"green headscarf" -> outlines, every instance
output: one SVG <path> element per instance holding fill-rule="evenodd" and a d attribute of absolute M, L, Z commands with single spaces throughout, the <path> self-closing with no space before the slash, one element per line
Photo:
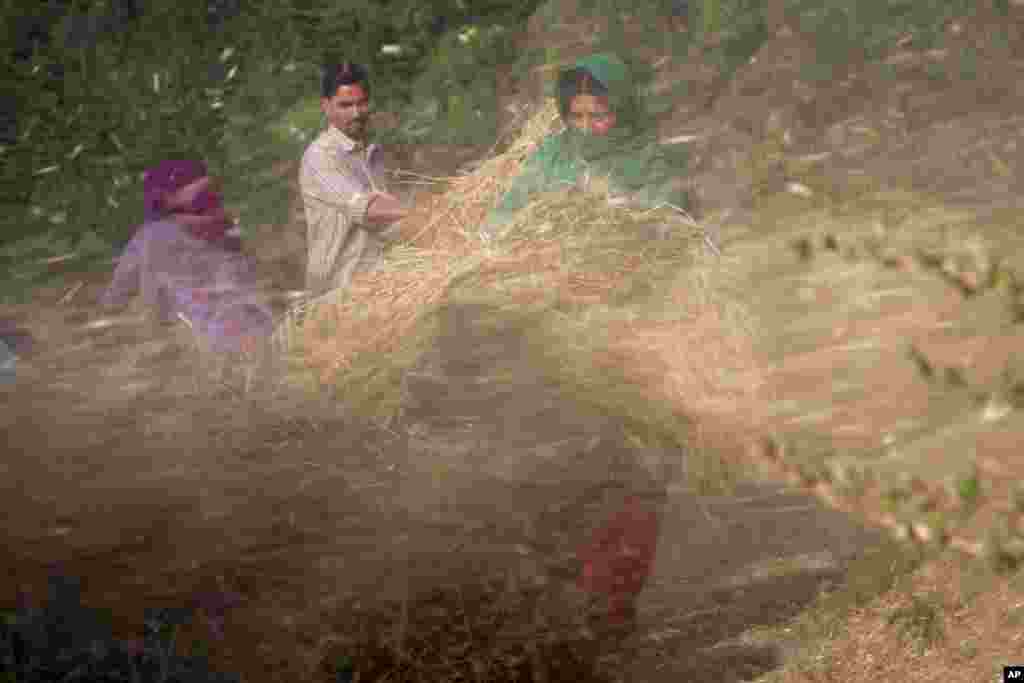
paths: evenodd
<path fill-rule="evenodd" d="M 571 68 L 585 70 L 607 90 L 610 108 L 616 115 L 616 124 L 606 135 L 595 135 L 568 126 L 565 133 L 569 148 L 585 161 L 591 162 L 608 157 L 629 147 L 637 146 L 635 138 L 642 134 L 643 123 L 641 109 L 635 90 L 632 75 L 627 65 L 615 55 L 605 53 L 592 55 L 577 61 Z M 559 96 L 558 106 L 563 120 L 567 122 L 570 104 L 569 97 L 557 92 Z"/>
<path fill-rule="evenodd" d="M 628 66 L 614 54 L 601 53 L 580 59 L 567 69 L 584 69 L 608 91 L 609 105 L 616 115 L 616 125 L 605 135 L 595 135 L 567 126 L 565 131 L 547 137 L 526 161 L 520 174 L 485 222 L 484 231 L 492 233 L 540 192 L 576 185 L 584 174 L 609 176 L 615 190 L 631 195 L 642 203 L 651 204 L 667 201 L 683 207 L 689 203 L 685 194 L 668 189 L 670 181 L 684 174 L 686 169 L 685 150 L 673 149 L 671 154 L 658 144 L 636 91 L 634 80 Z M 564 121 L 568 112 L 569 102 L 565 98 L 558 103 Z"/>

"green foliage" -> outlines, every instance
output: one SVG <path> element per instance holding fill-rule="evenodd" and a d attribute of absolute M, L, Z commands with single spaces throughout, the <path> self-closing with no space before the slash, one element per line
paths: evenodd
<path fill-rule="evenodd" d="M 973 508 L 978 504 L 982 491 L 979 474 L 976 468 L 972 468 L 971 471 L 957 478 L 955 485 L 959 501 L 965 508 Z"/>
<path fill-rule="evenodd" d="M 494 131 L 494 85 L 485 75 L 508 54 L 508 36 L 537 3 L 491 0 L 471 5 L 461 0 L 362 0 L 343 4 L 327 0 L 253 0 L 241 15 L 214 29 L 206 24 L 205 3 L 147 2 L 144 12 L 127 33 L 100 36 L 93 47 L 71 47 L 58 39 L 24 63 L 3 63 L 3 95 L 16 101 L 19 129 L 16 143 L 0 150 L 0 175 L 6 190 L 0 244 L 56 230 L 74 242 L 90 233 L 112 244 L 123 242 L 141 217 L 141 173 L 148 165 L 168 156 L 204 158 L 226 181 L 227 202 L 259 192 L 258 200 L 243 205 L 242 221 L 282 220 L 287 204 L 281 191 L 270 191 L 271 179 L 255 177 L 275 161 L 298 156 L 317 115 L 273 129 L 302 97 L 308 103 L 320 94 L 317 69 L 325 59 L 356 59 L 371 66 L 376 106 L 392 109 L 411 104 L 417 74 L 429 70 L 417 95 L 426 92 L 440 101 L 438 121 L 426 131 L 451 140 L 461 128 L 477 132 L 472 140 L 481 141 Z M 0 0 L 0 15 L 11 38 L 16 18 L 26 11 L 12 0 Z M 453 29 L 437 44 L 435 19 L 443 15 Z M 399 43 L 405 50 L 400 58 L 381 56 L 382 44 Z M 467 42 L 458 39 L 470 21 L 480 22 Z M 100 2 L 88 10 L 97 16 L 106 11 Z"/>
<path fill-rule="evenodd" d="M 133 645 L 113 638 L 110 616 L 103 611 L 89 610 L 81 605 L 78 581 L 59 576 L 51 579 L 49 603 L 39 609 L 26 607 L 5 614 L 0 626 L 0 676 L 9 681 L 64 681 L 68 683 L 91 683 L 129 681 L 140 683 L 226 683 L 237 681 L 237 677 L 214 672 L 204 657 L 184 656 L 175 653 L 175 634 L 191 617 L 191 609 L 149 611 L 145 620 L 145 636 L 141 642 Z"/>
<path fill-rule="evenodd" d="M 286 222 L 291 198 L 289 185 L 271 172 L 276 163 L 299 160 L 304 148 L 320 128 L 322 117 L 319 106 L 318 90 L 319 68 L 311 62 L 286 61 L 278 62 L 268 60 L 252 65 L 244 75 L 243 87 L 237 88 L 226 100 L 223 110 L 227 119 L 222 143 L 227 160 L 223 177 L 225 198 L 231 209 L 237 213 L 242 227 Z"/>
<path fill-rule="evenodd" d="M 74 239 L 89 232 L 119 240 L 141 214 L 140 172 L 155 160 L 168 155 L 198 155 L 217 164 L 218 137 L 224 126 L 219 107 L 231 83 L 221 83 L 208 67 L 215 62 L 220 38 L 211 31 L 203 32 L 203 14 L 196 4 L 153 3 L 132 33 L 108 36 L 93 47 L 72 48 L 58 40 L 26 63 L 11 66 L 19 109 L 18 141 L 2 155 L 3 176 L 14 180 L 14 196 L 18 211 L 7 212 L 3 235 L 4 242 L 42 232 L 54 225 Z M 164 38 L 154 44 L 154 36 L 191 36 L 188 41 Z M 58 64 L 64 73 L 59 82 L 49 72 Z"/>
<path fill-rule="evenodd" d="M 642 26 L 643 35 L 662 42 L 663 51 L 684 59 L 694 39 L 703 45 L 703 59 L 719 67 L 725 76 L 729 76 L 752 56 L 768 37 L 761 4 L 756 0 L 704 0 L 690 3 L 690 32 L 681 34 L 666 30 L 666 21 L 670 11 L 669 3 L 664 0 L 580 0 L 580 11 L 596 17 L 621 17 L 629 14 Z M 623 47 L 624 29 L 623 22 L 612 19 L 608 33 L 599 35 L 595 50 L 613 50 L 626 59 L 630 51 Z M 560 0 L 550 0 L 547 6 L 553 9 Z M 655 111 L 666 108 L 656 101 L 653 105 Z M 716 37 L 715 41 L 703 42 L 712 35 Z"/>
<path fill-rule="evenodd" d="M 701 25 L 703 33 L 708 34 L 716 34 L 721 28 L 721 6 L 722 4 L 720 0 L 701 0 L 700 5 Z"/>
<path fill-rule="evenodd" d="M 354 60 L 369 65 L 374 77 L 375 101 L 395 98 L 410 102 L 412 82 L 439 57 L 452 56 L 455 63 L 478 58 L 469 67 L 487 68 L 486 55 L 479 50 L 479 42 L 453 54 L 448 47 L 439 47 L 438 20 L 442 18 L 449 30 L 443 33 L 439 44 L 451 43 L 469 25 L 484 34 L 486 27 L 504 27 L 513 29 L 528 17 L 537 1 L 486 0 L 469 3 L 463 0 L 357 0 L 353 2 L 339 3 L 332 0 L 292 0 L 283 3 L 272 0 L 263 0 L 255 3 L 258 10 L 255 18 L 248 20 L 249 32 L 257 41 L 272 37 L 274 44 L 287 44 L 286 59 L 315 64 L 330 60 Z M 398 56 L 381 55 L 381 46 L 397 43 L 403 49 Z"/>
<path fill-rule="evenodd" d="M 427 139 L 436 143 L 485 144 L 493 143 L 497 134 L 497 99 L 495 69 L 513 59 L 512 33 L 510 29 L 500 24 L 483 24 L 469 26 L 446 33 L 431 52 L 425 68 L 412 86 L 412 105 L 403 113 L 405 139 Z"/>
<path fill-rule="evenodd" d="M 0 94 L 16 103 L 19 124 L 15 143 L 0 150 L 0 181 L 5 186 L 0 243 L 55 231 L 70 238 L 73 249 L 84 235 L 92 235 L 90 249 L 97 252 L 97 239 L 112 246 L 123 241 L 141 217 L 141 172 L 165 156 L 201 156 L 226 178 L 228 206 L 241 209 L 243 223 L 281 221 L 288 204 L 280 182 L 263 173 L 271 163 L 296 156 L 319 124 L 317 67 L 326 58 L 361 59 L 371 67 L 376 106 L 404 113 L 397 140 L 483 144 L 494 142 L 497 116 L 494 71 L 499 64 L 514 65 L 515 74 L 558 57 L 548 49 L 515 54 L 512 37 L 540 3 L 535 0 L 359 0 L 342 4 L 329 0 L 252 0 L 241 15 L 214 29 L 206 23 L 204 4 L 153 0 L 127 33 L 103 35 L 94 47 L 72 47 L 57 40 L 24 63 L 3 62 Z M 968 0 L 891 0 L 875 3 L 850 3 L 839 0 L 787 0 L 786 11 L 818 45 L 818 64 L 808 68 L 812 78 L 827 79 L 854 54 L 877 55 L 907 32 L 921 48 L 937 38 L 945 21 L 970 9 Z M 662 42 L 666 51 L 684 55 L 693 40 L 717 34 L 704 48 L 704 58 L 718 63 L 725 77 L 747 60 L 767 38 L 762 7 L 753 0 L 704 0 L 690 3 L 690 34 L 666 32 L 667 0 L 581 0 L 581 11 L 615 17 L 626 11 L 644 23 L 646 36 Z M 15 41 L 16 18 L 26 12 L 21 2 L 0 0 L 0 11 L 9 45 Z M 622 52 L 623 23 L 615 21 L 594 47 Z M 667 93 L 663 100 L 650 103 L 654 114 L 668 110 L 676 93 Z M 105 10 L 105 2 L 79 5 L 98 17 Z M 381 55 L 384 44 L 401 44 L 400 55 Z M 977 69 L 968 53 L 962 75 L 970 78 Z M 447 18 L 447 30 L 441 31 L 438 17 Z M 648 75 L 638 68 L 639 87 Z M 51 72 L 60 65 L 63 79 Z"/>
<path fill-rule="evenodd" d="M 912 595 L 908 606 L 893 611 L 888 618 L 889 623 L 898 627 L 906 638 L 912 642 L 919 652 L 923 652 L 940 641 L 944 636 L 944 625 L 942 613 L 941 599 L 937 596 L 926 596 Z"/>
<path fill-rule="evenodd" d="M 967 47 L 962 50 L 960 58 L 960 77 L 965 80 L 976 80 L 978 76 L 978 52 L 976 48 L 971 47 Z"/>
<path fill-rule="evenodd" d="M 968 13 L 974 5 L 968 0 L 889 0 L 855 3 L 838 0 L 786 0 L 786 15 L 796 19 L 797 28 L 813 39 L 817 54 L 816 62 L 805 66 L 807 79 L 828 80 L 834 77 L 838 69 L 856 58 L 878 58 L 903 36 L 910 35 L 917 47 L 931 47 L 941 34 L 942 27 L 952 18 Z M 762 3 L 754 0 L 702 0 L 690 3 L 691 37 L 703 45 L 703 58 L 718 66 L 723 76 L 727 78 L 742 64 L 746 62 L 769 37 Z M 629 1 L 625 0 L 580 0 L 581 10 L 597 16 L 616 17 L 628 12 L 645 23 L 645 34 L 665 40 L 666 50 L 682 56 L 689 47 L 690 36 L 673 34 L 665 30 L 664 22 L 669 10 L 664 0 Z M 614 48 L 621 26 L 613 22 L 608 36 L 601 36 L 605 47 Z M 559 0 L 551 0 L 548 5 L 553 9 Z"/>
<path fill-rule="evenodd" d="M 840 0 L 788 0 L 787 8 L 788 15 L 798 17 L 800 30 L 814 38 L 817 55 L 817 68 L 812 75 L 822 79 L 830 79 L 832 70 L 846 63 L 853 57 L 878 58 L 894 45 L 901 36 L 910 35 L 917 47 L 931 47 L 939 36 L 942 28 L 951 18 L 968 13 L 974 5 L 968 0 L 889 0 L 867 3 L 851 3 Z"/>

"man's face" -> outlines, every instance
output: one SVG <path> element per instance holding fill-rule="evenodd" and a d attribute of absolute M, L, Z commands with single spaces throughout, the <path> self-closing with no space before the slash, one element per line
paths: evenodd
<path fill-rule="evenodd" d="M 321 98 L 322 110 L 330 124 L 353 139 L 362 139 L 367 132 L 369 117 L 369 96 L 360 84 L 339 86 L 332 98 Z"/>
<path fill-rule="evenodd" d="M 568 117 L 568 123 L 575 129 L 599 136 L 607 135 L 616 123 L 615 113 L 611 111 L 607 99 L 587 94 L 581 94 L 574 97 L 570 102 Z"/>

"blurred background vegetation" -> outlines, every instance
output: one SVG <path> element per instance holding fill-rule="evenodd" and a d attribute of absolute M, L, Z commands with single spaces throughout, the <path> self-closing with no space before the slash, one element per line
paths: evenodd
<path fill-rule="evenodd" d="M 515 38 L 542 3 L 536 0 L 119 0 L 0 0 L 0 13 L 11 58 L 0 61 L 0 175 L 3 187 L 0 226 L 0 267 L 8 276 L 0 294 L 34 286 L 47 270 L 38 259 L 75 251 L 80 259 L 106 261 L 141 218 L 141 171 L 167 156 L 202 156 L 224 180 L 229 205 L 239 213 L 242 223 L 283 221 L 288 189 L 270 170 L 278 160 L 295 159 L 320 126 L 318 68 L 326 58 L 350 58 L 368 63 L 373 73 L 375 107 L 399 114 L 400 126 L 390 133 L 391 141 L 492 145 L 497 131 L 494 66 L 515 63 L 514 74 L 553 55 L 516 53 Z M 854 50 L 869 56 L 886 48 L 899 35 L 912 34 L 923 43 L 933 38 L 949 18 L 968 9 L 969 0 L 881 0 L 869 4 L 838 0 L 579 0 L 582 10 L 612 16 L 628 10 L 650 26 L 652 37 L 681 55 L 696 41 L 703 55 L 729 74 L 768 38 L 766 11 L 778 6 L 807 33 L 818 37 L 819 63 L 811 68 L 822 79 Z M 688 16 L 688 34 L 665 31 L 666 16 Z"/>
<path fill-rule="evenodd" d="M 441 0 L 115 0 L 44 0 L 34 3 L 0 0 L 9 59 L 4 60 L 0 91 L 0 166 L 3 182 L 0 228 L 0 266 L 8 276 L 3 290 L 30 288 L 48 271 L 38 260 L 74 251 L 79 259 L 108 260 L 140 220 L 142 170 L 164 157 L 203 157 L 225 181 L 229 204 L 246 220 L 268 222 L 284 218 L 286 186 L 269 173 L 275 161 L 296 158 L 320 125 L 318 68 L 327 58 L 355 59 L 371 66 L 377 109 L 427 113 L 408 120 L 396 136 L 420 140 L 451 140 L 446 119 L 493 117 L 493 87 L 459 107 L 458 89 L 473 93 L 486 69 L 509 55 L 508 36 L 523 23 L 538 3 L 511 0 Z M 471 127 L 486 134 L 486 125 Z"/>

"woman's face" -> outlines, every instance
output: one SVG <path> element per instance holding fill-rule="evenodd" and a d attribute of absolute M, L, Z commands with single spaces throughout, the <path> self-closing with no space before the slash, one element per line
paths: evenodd
<path fill-rule="evenodd" d="M 575 129 L 599 136 L 607 135 L 616 123 L 616 114 L 610 109 L 607 99 L 587 94 L 579 94 L 572 98 L 569 105 L 568 118 L 568 124 Z"/>

